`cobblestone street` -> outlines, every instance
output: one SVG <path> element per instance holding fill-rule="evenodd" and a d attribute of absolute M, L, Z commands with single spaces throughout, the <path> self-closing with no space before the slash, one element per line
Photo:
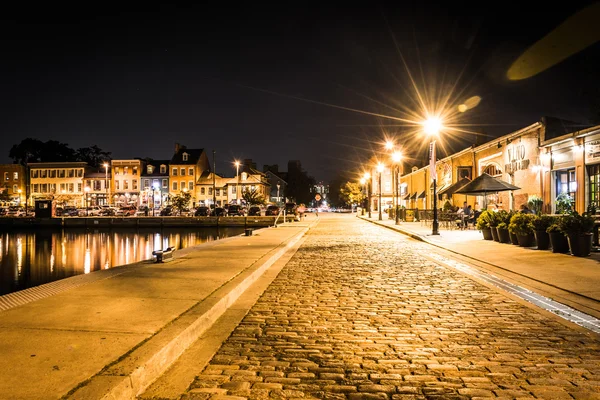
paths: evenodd
<path fill-rule="evenodd" d="M 184 395 L 184 399 L 285 398 L 359 399 L 462 399 L 495 397 L 509 399 L 600 399 L 600 339 L 598 335 L 571 328 L 555 319 L 526 306 L 459 273 L 424 258 L 417 249 L 419 245 L 402 235 L 371 224 L 349 215 L 324 215 L 317 226 L 308 233 L 306 241 L 250 311 Z"/>

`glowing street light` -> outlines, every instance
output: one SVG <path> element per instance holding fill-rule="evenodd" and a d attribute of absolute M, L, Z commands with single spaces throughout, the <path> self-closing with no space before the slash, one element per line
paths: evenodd
<path fill-rule="evenodd" d="M 423 123 L 423 129 L 426 135 L 431 136 L 430 149 L 430 172 L 433 182 L 433 212 L 432 235 L 439 235 L 439 226 L 437 206 L 437 188 L 436 157 L 436 140 L 440 132 L 444 128 L 441 119 L 437 117 L 430 117 L 425 121 Z"/>
<path fill-rule="evenodd" d="M 239 187 L 239 171 L 240 163 L 237 159 L 234 163 L 234 164 L 236 167 L 236 202 L 237 204 L 241 204 L 239 200 L 239 191 L 238 193 Z"/>
<path fill-rule="evenodd" d="M 382 221 L 382 203 L 381 205 L 382 197 L 382 192 L 381 188 L 382 174 L 384 170 L 384 166 L 382 163 L 378 163 L 377 167 L 377 171 L 379 175 L 378 186 L 378 205 L 379 213 L 378 220 Z"/>
<path fill-rule="evenodd" d="M 399 225 L 399 195 L 399 190 L 400 168 L 400 162 L 402 159 L 402 153 L 399 151 L 395 151 L 392 155 L 392 159 L 394 166 L 394 175 L 395 181 L 394 188 L 396 204 L 395 205 L 395 225 Z"/>

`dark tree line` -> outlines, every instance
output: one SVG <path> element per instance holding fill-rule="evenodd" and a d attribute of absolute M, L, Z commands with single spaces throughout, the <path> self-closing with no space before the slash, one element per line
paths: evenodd
<path fill-rule="evenodd" d="M 69 147 L 69 145 L 55 140 L 50 140 L 43 142 L 37 139 L 28 138 L 12 146 L 9 152 L 9 156 L 15 163 L 23 165 L 34 162 L 72 162 L 79 161 L 87 163 L 94 168 L 98 168 L 106 161 L 111 159 L 111 152 L 104 151 L 96 145 L 89 147 L 83 147 L 75 150 Z"/>

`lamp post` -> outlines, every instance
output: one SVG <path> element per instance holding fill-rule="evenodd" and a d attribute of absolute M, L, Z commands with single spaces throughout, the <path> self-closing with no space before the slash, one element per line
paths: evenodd
<path fill-rule="evenodd" d="M 368 201 L 367 205 L 368 217 L 371 218 L 371 177 L 370 173 L 366 172 L 364 175 L 364 178 L 367 183 L 367 195 Z"/>
<path fill-rule="evenodd" d="M 91 189 L 89 186 L 87 186 L 84 188 L 86 203 L 86 217 L 89 216 L 89 193 Z"/>
<path fill-rule="evenodd" d="M 382 174 L 384 169 L 384 165 L 380 162 L 377 167 L 378 177 L 378 210 L 379 212 L 378 219 L 380 222 L 383 218 L 382 217 L 382 206 L 381 201 L 382 203 L 382 190 L 381 186 L 382 180 Z"/>
<path fill-rule="evenodd" d="M 279 198 L 280 190 L 280 186 L 281 186 L 279 182 L 278 182 L 276 186 L 277 186 L 277 202 L 278 206 L 280 202 Z"/>
<path fill-rule="evenodd" d="M 215 154 L 215 150 L 212 151 L 213 157 L 213 207 L 215 210 L 216 213 L 216 167 Z"/>
<path fill-rule="evenodd" d="M 393 180 L 394 184 L 395 200 L 395 225 L 399 225 L 400 221 L 399 216 L 399 188 L 400 166 L 399 164 L 402 158 L 402 154 L 397 151 L 392 154 L 392 160 L 394 164 L 394 171 Z M 395 182 L 394 180 L 395 177 Z"/>
<path fill-rule="evenodd" d="M 106 204 L 109 205 L 110 205 L 109 195 L 108 180 L 108 167 L 109 167 L 108 163 L 104 163 L 103 166 L 105 169 L 105 182 L 106 200 Z"/>
<path fill-rule="evenodd" d="M 151 215 L 155 216 L 155 193 L 157 190 L 159 185 L 158 182 L 154 182 L 152 186 L 153 191 L 152 192 L 152 208 L 153 214 Z"/>
<path fill-rule="evenodd" d="M 240 162 L 236 160 L 234 164 L 235 164 L 236 168 L 236 188 L 235 193 L 236 191 L 236 202 L 237 204 L 241 204 L 239 200 L 239 191 L 238 193 L 239 187 L 239 170 Z"/>
<path fill-rule="evenodd" d="M 433 182 L 433 212 L 432 235 L 439 235 L 439 226 L 437 204 L 437 183 L 436 162 L 436 151 L 435 153 L 436 140 L 442 127 L 442 123 L 440 119 L 436 117 L 430 117 L 423 123 L 424 131 L 432 140 L 430 143 L 430 172 Z"/>

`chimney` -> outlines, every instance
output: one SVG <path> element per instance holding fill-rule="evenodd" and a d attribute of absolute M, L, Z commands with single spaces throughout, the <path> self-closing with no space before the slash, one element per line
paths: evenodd
<path fill-rule="evenodd" d="M 179 143 L 175 143 L 175 154 L 177 154 L 178 153 L 180 149 L 180 145 Z"/>

